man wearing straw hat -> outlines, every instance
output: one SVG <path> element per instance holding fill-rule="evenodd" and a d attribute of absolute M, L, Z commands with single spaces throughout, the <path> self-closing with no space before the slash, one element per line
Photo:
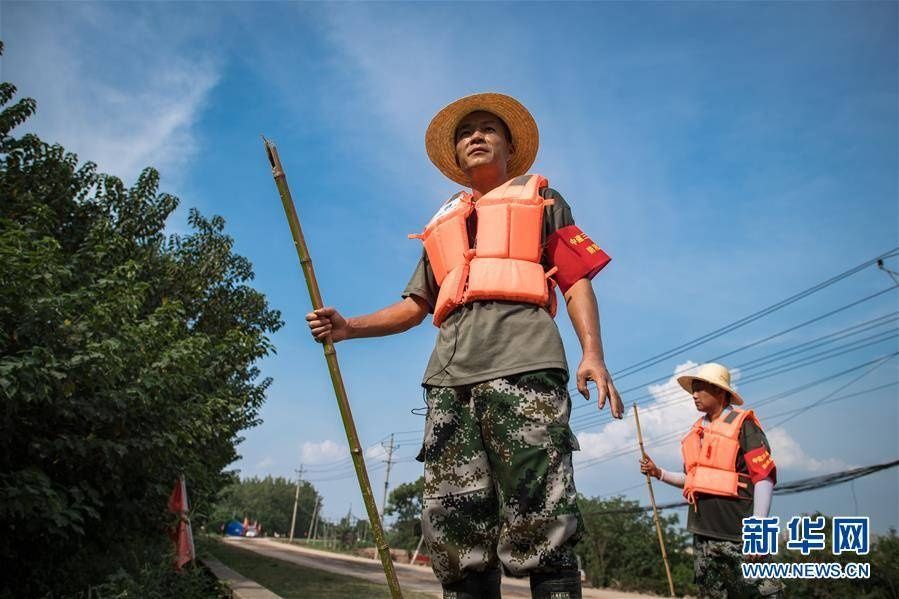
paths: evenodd
<path fill-rule="evenodd" d="M 777 581 L 770 579 L 743 579 L 740 565 L 742 558 L 756 558 L 742 555 L 742 519 L 749 517 L 767 517 L 776 478 L 776 469 L 767 439 L 753 411 L 734 408 L 744 403 L 740 395 L 733 389 L 729 370 L 720 364 L 708 363 L 699 367 L 695 373 L 678 377 L 678 383 L 692 396 L 697 410 L 706 413 L 693 426 L 682 442 L 685 473 L 670 472 L 660 468 L 647 456 L 641 460 L 641 470 L 671 485 L 684 489 L 684 495 L 692 506 L 689 510 L 687 527 L 694 535 L 694 565 L 695 579 L 702 597 L 776 597 L 781 595 L 782 587 Z"/>
<path fill-rule="evenodd" d="M 576 377 L 578 390 L 589 399 L 588 379 L 596 383 L 600 410 L 608 399 L 613 416 L 620 419 L 624 410 L 604 361 L 596 299 L 590 281 L 610 259 L 574 222 L 569 206 L 541 175 L 527 175 L 538 149 L 538 127 L 526 108 L 508 95 L 485 93 L 461 98 L 441 110 L 431 121 L 425 138 L 428 156 L 441 172 L 464 188 L 441 205 L 420 235 L 425 250 L 399 302 L 369 315 L 345 319 L 331 307 L 306 315 L 314 338 L 335 340 L 399 333 L 419 324 L 431 312 L 440 331 L 423 379 L 428 407 L 423 446 L 418 458 L 425 463 L 425 489 L 422 525 L 433 566 L 447 599 L 499 598 L 501 569 L 512 576 L 529 576 L 533 598 L 579 599 L 581 588 L 574 547 L 584 527 L 576 503 L 571 454 L 579 446 L 569 426 L 568 366 L 554 317 L 556 306 L 555 286 L 559 288 L 584 353 Z"/>

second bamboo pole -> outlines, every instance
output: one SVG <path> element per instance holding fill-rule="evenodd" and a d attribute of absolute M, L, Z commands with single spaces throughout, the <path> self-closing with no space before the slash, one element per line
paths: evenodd
<path fill-rule="evenodd" d="M 670 596 L 674 598 L 675 594 L 674 587 L 660 520 L 652 486 L 650 473 L 646 472 L 646 478 L 653 514 L 654 521 L 658 536 L 658 539 L 666 573 L 669 588 Z M 639 419 L 636 401 L 633 405 L 638 437 L 640 451 L 643 458 L 647 458 L 644 447 L 642 432 Z"/>

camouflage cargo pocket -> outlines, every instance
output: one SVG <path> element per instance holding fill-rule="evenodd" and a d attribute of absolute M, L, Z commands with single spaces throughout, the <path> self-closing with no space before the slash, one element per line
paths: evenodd
<path fill-rule="evenodd" d="M 579 441 L 568 424 L 552 424 L 547 426 L 549 441 L 552 446 L 558 449 L 560 453 L 565 454 L 580 450 Z"/>

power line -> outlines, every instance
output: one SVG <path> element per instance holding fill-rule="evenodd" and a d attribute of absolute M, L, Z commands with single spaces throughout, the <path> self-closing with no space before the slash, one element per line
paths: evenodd
<path fill-rule="evenodd" d="M 899 386 L 899 380 L 888 383 L 853 393 L 830 398 L 825 401 L 816 402 L 813 407 L 862 396 L 891 387 Z M 642 482 L 635 485 L 614 491 L 599 493 L 598 496 L 603 497 L 611 497 L 636 488 L 642 487 L 644 483 Z M 767 418 L 774 418 L 807 410 L 811 406 L 804 406 L 792 409 L 765 416 Z M 661 440 L 668 437 L 674 436 L 675 440 L 680 433 L 670 433 L 656 439 Z M 653 446 L 658 447 L 670 444 L 670 442 L 658 443 L 657 441 Z M 630 454 L 637 450 L 628 450 Z M 621 457 L 620 455 L 615 457 Z"/>
<path fill-rule="evenodd" d="M 899 319 L 899 311 L 894 311 L 870 320 L 855 324 L 840 330 L 815 338 L 803 343 L 743 363 L 743 368 L 753 365 L 767 363 L 779 357 L 792 357 L 794 350 L 802 349 L 795 353 L 800 353 L 806 349 L 814 349 L 844 338 L 882 326 Z"/>
<path fill-rule="evenodd" d="M 880 262 L 884 259 L 899 254 L 899 246 L 881 255 L 860 264 L 794 295 L 708 333 L 620 370 L 613 375 L 622 378 L 645 369 L 666 359 L 707 342 L 746 325 L 796 302 Z"/>
<path fill-rule="evenodd" d="M 313 479 L 306 479 L 311 483 L 317 483 L 330 482 L 354 478 L 356 474 L 354 470 L 350 471 L 342 471 L 343 473 L 323 478 Z M 395 456 L 392 460 L 393 465 L 404 463 L 408 463 L 416 461 L 414 456 L 409 455 L 409 456 L 397 459 Z M 377 472 L 386 469 L 386 462 L 384 462 L 367 468 L 368 473 Z"/>
<path fill-rule="evenodd" d="M 832 486 L 855 480 L 899 465 L 899 459 L 892 461 L 798 480 L 777 485 L 773 491 L 773 495 L 786 495 L 804 492 Z M 637 506 L 629 508 L 622 508 L 606 510 L 582 510 L 581 513 L 585 515 L 597 515 L 635 513 L 653 510 L 652 506 Z M 659 504 L 655 507 L 661 510 L 685 507 L 689 505 L 685 500 L 663 504 Z"/>
<path fill-rule="evenodd" d="M 899 380 L 850 394 L 830 398 L 825 401 L 816 402 L 814 406 L 806 406 L 792 409 L 764 416 L 767 418 L 775 418 L 789 414 L 804 411 L 827 404 L 862 396 L 887 388 L 899 385 Z M 636 453 L 639 449 L 620 449 L 616 453 L 600 458 L 596 458 L 576 465 L 577 468 L 594 466 L 598 464 L 622 457 L 628 454 Z M 658 436 L 652 441 L 655 448 L 667 446 L 679 440 L 682 435 L 682 431 L 676 431 Z M 608 496 L 616 493 L 604 493 L 600 495 Z"/>
<path fill-rule="evenodd" d="M 845 349 L 846 347 L 853 346 L 856 342 L 851 343 L 828 350 L 834 353 L 813 359 L 806 359 L 800 363 L 796 363 L 788 367 L 777 367 L 740 381 L 740 385 L 748 385 L 811 365 L 888 340 L 888 338 L 883 338 L 870 343 Z M 647 407 L 646 411 L 650 411 L 681 402 L 686 395 L 682 389 L 677 387 L 654 394 L 647 393 L 631 400 L 638 401 L 655 397 L 657 402 Z M 585 430 L 590 427 L 599 426 L 614 420 L 609 414 L 592 413 L 581 415 L 572 419 L 570 424 L 578 426 L 577 430 Z M 738 364 L 735 368 L 742 368 Z"/>
<path fill-rule="evenodd" d="M 897 328 L 891 330 L 824 351 L 807 357 L 762 371 L 743 381 L 743 385 L 774 376 L 836 357 L 888 341 L 897 337 Z"/>
<path fill-rule="evenodd" d="M 763 371 L 741 381 L 742 385 L 750 384 L 789 372 L 880 343 L 895 338 L 897 329 L 891 329 L 886 331 L 847 343 L 816 354 Z M 792 351 L 792 357 L 834 341 L 847 338 L 889 323 L 894 320 L 899 312 L 892 312 L 848 327 L 754 360 L 756 368 L 766 364 L 761 361 L 773 355 Z M 816 385 L 833 379 L 880 360 L 878 359 L 823 378 L 804 385 L 797 389 L 790 390 L 784 395 L 780 394 L 754 402 L 755 407 L 789 396 Z M 575 433 L 611 422 L 612 418 L 606 414 L 590 414 L 573 418 L 570 422 Z M 644 408 L 647 412 L 656 410 L 682 402 L 683 390 L 676 388 L 655 395 L 657 402 Z M 637 397 L 636 400 L 655 397 L 651 392 Z M 734 367 L 745 371 L 747 362 Z M 354 473 L 350 471 L 344 477 L 349 477 Z"/>
<path fill-rule="evenodd" d="M 354 469 L 354 465 L 352 461 L 352 456 L 347 456 L 330 462 L 326 462 L 313 465 L 306 468 L 307 471 L 314 472 L 332 474 L 335 470 L 348 469 Z M 387 434 L 384 438 L 366 447 L 363 451 L 367 454 L 371 450 L 379 447 L 383 448 L 383 443 L 391 436 Z M 373 456 L 367 456 L 371 459 L 382 457 L 378 454 Z M 398 437 L 400 433 L 395 433 Z"/>
<path fill-rule="evenodd" d="M 805 363 L 801 363 L 795 362 L 791 363 L 789 368 L 784 367 L 788 365 L 782 365 L 766 371 L 756 373 L 749 377 L 739 380 L 741 385 L 749 384 L 779 374 L 792 371 L 802 367 L 811 365 L 836 356 L 834 355 L 825 355 L 822 358 L 823 353 L 816 355 L 819 359 L 812 360 Z M 660 400 L 670 397 L 681 395 L 682 391 L 679 386 L 655 394 L 650 392 L 630 399 L 636 401 L 653 398 Z M 592 419 L 599 418 L 606 421 L 611 421 L 612 417 L 607 414 L 597 414 L 593 413 L 579 416 L 572 419 L 572 423 L 582 423 Z M 852 351 L 863 348 L 855 345 L 863 340 L 856 340 L 840 346 L 825 351 L 830 352 L 839 352 L 848 348 Z M 734 365 L 733 368 L 743 373 L 747 371 L 751 371 L 760 366 L 764 366 L 766 364 L 759 364 L 746 366 L 747 363 Z M 649 381 L 644 385 L 628 390 L 629 391 L 640 389 L 641 387 L 646 386 L 663 381 L 668 381 L 671 377 L 667 375 L 653 381 Z M 811 349 L 815 349 L 815 346 L 807 346 L 802 351 L 798 351 L 793 355 L 797 355 Z M 876 335 L 865 339 L 866 341 L 878 336 L 887 334 L 885 333 L 879 333 Z M 857 334 L 868 329 L 859 329 L 852 334 Z M 878 339 L 871 344 L 878 343 L 887 339 Z M 875 326 L 882 326 L 886 321 L 880 323 Z M 809 360 L 810 356 L 806 356 L 803 360 Z M 774 372 L 779 369 L 783 369 L 782 371 Z M 800 346 L 794 346 L 791 350 Z M 891 333 L 898 329 L 893 329 Z"/>
<path fill-rule="evenodd" d="M 874 293 L 844 305 L 796 325 L 787 328 L 762 339 L 755 341 L 719 355 L 708 358 L 703 362 L 714 362 L 742 351 L 762 344 L 809 325 L 819 322 L 836 314 L 878 297 L 888 292 L 896 290 L 896 285 Z M 667 375 L 639 384 L 620 392 L 621 395 L 640 389 L 646 386 L 667 380 L 671 376 Z M 582 409 L 590 406 L 589 403 L 574 407 L 574 410 Z M 569 393 L 577 393 L 577 386 L 568 388 Z M 617 372 L 612 376 L 617 378 Z"/>
<path fill-rule="evenodd" d="M 822 346 L 828 343 L 879 327 L 897 319 L 897 310 L 872 319 L 858 323 L 834 332 L 752 360 L 734 367 L 744 369 L 752 365 L 761 366 L 760 360 L 774 361 L 777 356 L 788 357 Z M 799 329 L 821 321 L 832 316 L 897 289 L 893 286 L 848 303 L 810 319 L 724 353 L 704 360 L 704 362 L 716 361 L 770 341 Z M 582 423 L 595 419 L 588 426 L 599 426 L 614 419 L 608 414 L 591 414 L 573 418 L 571 423 Z M 667 374 L 620 391 L 621 396 L 646 387 L 666 381 L 672 377 Z M 594 406 L 592 402 L 572 407 L 572 412 Z M 402 431 L 402 434 L 423 434 L 423 429 Z M 651 393 L 628 400 L 636 401 L 653 397 Z M 679 390 L 660 395 L 661 398 L 677 395 Z M 741 381 L 741 384 L 748 384 L 762 378 Z M 569 393 L 577 393 L 576 385 L 568 389 Z M 771 375 L 782 374 L 789 371 L 782 371 Z M 810 362 L 801 366 L 810 365 L 817 362 Z M 890 253 L 889 258 L 897 253 Z M 595 383 L 590 387 L 595 390 Z M 782 354 L 791 351 L 795 353 Z M 618 373 L 612 375 L 617 377 Z"/>
<path fill-rule="evenodd" d="M 830 398 L 825 401 L 821 401 L 815 404 L 814 407 L 860 396 L 866 395 L 870 393 L 899 385 L 899 381 L 895 381 L 881 385 L 858 392 L 846 395 Z M 775 418 L 789 414 L 805 411 L 807 407 L 796 408 L 765 416 L 767 418 Z"/>
<path fill-rule="evenodd" d="M 783 308 L 876 264 L 882 264 L 883 259 L 899 255 L 899 247 L 889 251 L 763 309 L 668 350 L 619 370 L 612 375 L 618 379 L 644 370 L 666 359 L 722 336 Z M 789 349 L 792 353 L 784 355 L 785 349 L 751 361 L 744 366 L 760 367 L 774 360 L 776 356 L 791 357 L 833 341 L 881 326 L 895 317 L 896 311 L 882 316 L 806 342 Z M 741 383 L 746 384 L 781 374 L 853 351 L 887 340 L 882 333 L 852 343 L 761 372 L 754 377 Z M 808 320 L 710 359 L 707 361 L 714 361 L 762 344 L 801 328 L 815 323 L 896 289 L 897 285 L 879 291 Z M 604 415 L 591 415 L 582 419 L 579 423 L 590 423 L 586 426 L 597 426 L 612 419 Z M 625 390 L 622 394 L 637 390 L 651 384 L 661 382 L 671 378 L 667 375 Z M 422 434 L 422 430 L 400 431 L 391 435 Z M 657 409 L 674 402 L 660 402 L 648 409 Z M 574 410 L 585 408 L 589 405 L 576 406 Z M 653 395 L 647 394 L 637 399 L 644 399 Z M 575 386 L 568 390 L 572 393 L 577 390 Z M 861 344 L 862 341 L 871 341 L 868 345 Z M 825 343 L 814 344 L 829 338 Z M 850 333 L 840 337 L 841 333 Z"/>
<path fill-rule="evenodd" d="M 355 476 L 355 471 L 352 472 L 323 478 L 309 479 L 308 478 L 309 482 L 315 483 L 328 482 L 345 479 L 351 478 Z M 384 468 L 381 464 L 366 468 L 369 473 L 378 471 Z"/>
<path fill-rule="evenodd" d="M 841 391 L 867 376 L 879 368 L 886 363 L 889 357 L 884 357 L 881 361 L 875 364 L 863 373 L 819 400 L 808 405 L 800 412 L 791 415 L 771 425 L 773 427 L 781 426 L 786 422 L 807 411 L 815 407 L 824 403 L 836 395 Z"/>
<path fill-rule="evenodd" d="M 576 465 L 579 469 L 592 467 L 631 454 L 636 453 L 639 449 L 629 448 L 624 448 L 605 456 L 591 459 Z M 666 446 L 678 441 L 683 435 L 683 431 L 673 431 L 654 438 L 653 445 L 655 448 Z M 860 393 L 827 400 L 819 405 L 842 399 L 846 399 L 862 394 Z M 786 414 L 786 412 L 772 415 L 771 417 L 776 417 Z M 878 388 L 867 390 L 867 392 L 872 392 L 879 389 Z"/>
<path fill-rule="evenodd" d="M 895 352 L 855 366 L 841 372 L 818 379 L 768 397 L 753 404 L 753 409 L 780 400 L 828 381 L 832 380 L 874 364 L 883 363 L 886 359 L 898 356 L 899 352 Z M 587 468 L 639 451 L 638 449 L 630 448 L 620 450 L 609 455 L 591 459 L 576 465 L 580 469 Z M 675 441 L 682 435 L 682 431 L 674 431 L 653 439 L 653 446 L 660 447 Z M 643 411 L 649 411 L 658 407 L 652 406 Z"/>

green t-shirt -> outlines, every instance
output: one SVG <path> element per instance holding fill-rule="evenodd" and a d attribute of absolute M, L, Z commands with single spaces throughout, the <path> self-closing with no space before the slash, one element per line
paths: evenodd
<path fill-rule="evenodd" d="M 505 301 L 476 301 L 458 308 L 446 318 L 440 326 L 437 339 L 422 381 L 423 386 L 456 386 L 472 384 L 523 372 L 545 369 L 562 369 L 567 383 L 568 369 L 560 334 L 552 316 L 543 308 L 534 304 Z M 424 300 L 432 314 L 439 289 L 425 251 L 402 295 L 404 298 L 414 295 Z M 544 198 L 556 200 L 544 209 L 542 242 L 559 229 L 574 224 L 570 208 L 558 192 L 548 187 L 543 192 Z M 473 242 L 475 227 L 470 217 L 468 225 L 469 243 Z M 550 269 L 545 252 L 541 260 L 546 270 Z"/>
<path fill-rule="evenodd" d="M 748 487 L 738 487 L 738 498 L 731 498 L 700 493 L 696 495 L 696 505 L 688 508 L 687 528 L 692 533 L 723 540 L 742 541 L 742 518 L 753 516 L 753 499 L 754 483 L 749 479 L 740 478 L 748 483 Z M 770 453 L 770 446 L 764 432 L 749 418 L 742 423 L 739 438 L 740 447 L 736 462 L 736 472 L 748 475 L 749 471 L 745 458 L 746 453 L 762 447 Z"/>

